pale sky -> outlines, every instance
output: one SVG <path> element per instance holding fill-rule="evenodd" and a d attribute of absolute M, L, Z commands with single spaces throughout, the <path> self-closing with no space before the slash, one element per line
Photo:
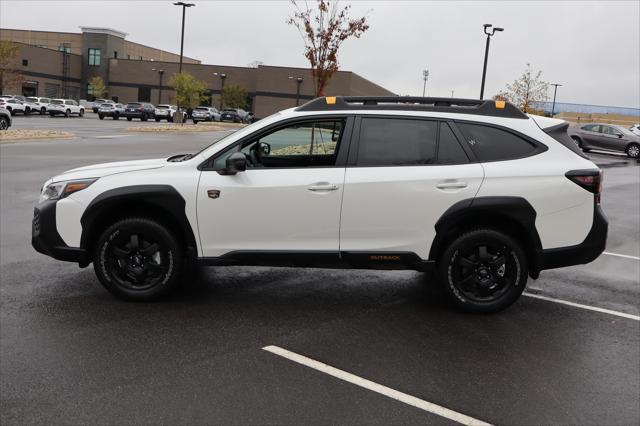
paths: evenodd
<path fill-rule="evenodd" d="M 614 106 L 640 107 L 640 1 L 620 1 L 522 2 L 518 1 L 474 2 L 452 1 L 351 1 L 353 16 L 368 15 L 371 28 L 361 38 L 346 41 L 339 55 L 340 69 L 354 72 L 401 95 L 422 95 L 422 69 L 430 71 L 427 96 L 452 96 L 478 98 L 485 44 L 482 24 L 489 23 L 506 29 L 492 38 L 485 96 L 492 96 L 522 73 L 527 63 L 542 71 L 545 81 L 564 84 L 559 88 L 557 101 Z M 293 10 L 288 1 L 214 1 L 192 0 L 196 7 L 188 9 L 185 36 L 185 55 L 201 59 L 203 63 L 242 66 L 258 59 L 267 65 L 307 67 L 302 41 L 296 29 L 284 23 Z M 128 40 L 179 53 L 181 9 L 166 1 L 52 1 L 0 0 L 0 27 L 7 28 L 78 32 L 80 26 L 110 27 L 128 33 Z"/>

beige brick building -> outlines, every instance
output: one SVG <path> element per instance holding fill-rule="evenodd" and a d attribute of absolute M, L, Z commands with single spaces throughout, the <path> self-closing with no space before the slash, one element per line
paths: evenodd
<path fill-rule="evenodd" d="M 24 77 L 18 87 L 3 87 L 4 93 L 92 100 L 93 95 L 87 81 L 94 76 L 101 76 L 107 87 L 107 96 L 120 102 L 145 101 L 155 103 L 175 103 L 175 92 L 166 84 L 171 76 L 178 72 L 179 55 L 126 40 L 126 33 L 107 28 L 81 27 L 81 33 L 70 33 L 5 29 L 0 29 L 0 39 L 20 43 L 21 49 L 14 65 Z M 239 85 L 248 92 L 248 107 L 259 118 L 313 98 L 314 90 L 310 70 L 306 69 L 273 66 L 241 67 L 202 64 L 197 60 L 184 56 L 182 69 L 205 83 L 210 101 L 215 103 L 224 85 Z M 352 72 L 340 71 L 335 74 L 325 92 L 331 95 L 393 95 L 393 93 Z"/>

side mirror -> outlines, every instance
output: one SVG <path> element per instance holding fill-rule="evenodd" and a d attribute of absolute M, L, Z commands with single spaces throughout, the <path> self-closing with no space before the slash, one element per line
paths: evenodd
<path fill-rule="evenodd" d="M 246 157 L 243 153 L 239 152 L 235 152 L 229 156 L 226 160 L 226 165 L 224 169 L 221 174 L 228 175 L 234 175 L 238 173 L 238 172 L 242 172 L 246 170 Z"/>
<path fill-rule="evenodd" d="M 622 138 L 623 136 L 623 134 L 621 133 L 619 133 L 617 134 L 618 138 Z"/>
<path fill-rule="evenodd" d="M 265 156 L 269 155 L 271 151 L 271 147 L 270 144 L 264 142 L 260 142 L 259 145 L 259 147 L 261 155 Z"/>

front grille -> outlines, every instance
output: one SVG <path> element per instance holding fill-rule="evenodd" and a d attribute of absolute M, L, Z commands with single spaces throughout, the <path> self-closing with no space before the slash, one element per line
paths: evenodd
<path fill-rule="evenodd" d="M 33 236 L 38 236 L 40 232 L 40 213 L 39 211 L 36 207 L 34 210 L 34 215 L 32 223 L 32 232 Z"/>

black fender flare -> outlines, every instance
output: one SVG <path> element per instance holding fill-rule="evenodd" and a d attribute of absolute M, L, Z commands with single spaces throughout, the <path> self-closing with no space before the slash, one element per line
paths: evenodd
<path fill-rule="evenodd" d="M 85 210 L 80 221 L 82 226 L 81 247 L 88 250 L 92 249 L 88 245 L 91 237 L 95 237 L 95 226 L 108 213 L 118 214 L 123 209 L 142 206 L 146 209 L 156 209 L 153 214 L 162 214 L 170 218 L 174 225 L 178 227 L 188 248 L 196 250 L 197 246 L 194 232 L 186 215 L 185 207 L 186 203 L 181 194 L 171 185 L 135 185 L 116 188 L 103 192 L 91 201 Z"/>
<path fill-rule="evenodd" d="M 540 268 L 540 255 L 542 251 L 541 241 L 535 225 L 536 211 L 525 198 L 514 196 L 490 196 L 466 199 L 459 201 L 447 209 L 438 220 L 435 225 L 436 235 L 431 245 L 429 253 L 429 260 L 436 261 L 447 242 L 447 238 L 461 225 L 472 226 L 475 221 L 482 225 L 486 225 L 487 219 L 498 224 L 508 221 L 512 225 L 516 226 L 519 234 L 526 240 L 521 243 L 526 244 L 525 251 L 529 255 L 530 272 L 536 278 Z"/>

